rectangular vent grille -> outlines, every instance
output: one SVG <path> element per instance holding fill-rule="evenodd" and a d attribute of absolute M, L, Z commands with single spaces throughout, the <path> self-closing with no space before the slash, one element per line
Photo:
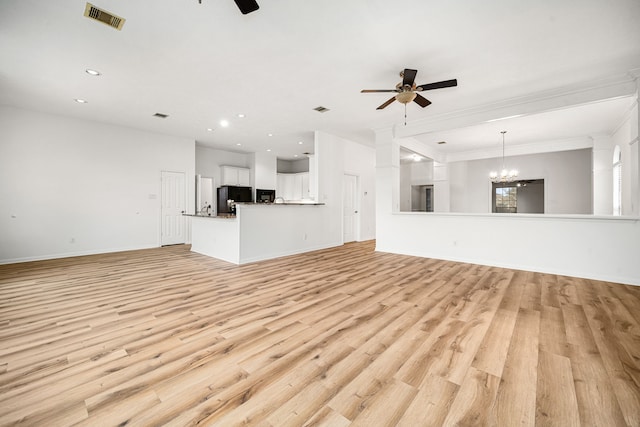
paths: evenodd
<path fill-rule="evenodd" d="M 163 119 L 168 117 L 168 114 L 160 113 L 156 113 L 152 116 L 154 117 L 161 118 Z"/>
<path fill-rule="evenodd" d="M 98 21 L 118 30 L 121 30 L 125 22 L 125 19 L 115 15 L 111 13 L 101 9 L 87 2 L 85 9 L 84 16 Z"/>
<path fill-rule="evenodd" d="M 314 108 L 314 110 L 322 113 L 329 111 L 330 111 L 329 109 L 322 106 L 317 106 L 319 107 Z"/>

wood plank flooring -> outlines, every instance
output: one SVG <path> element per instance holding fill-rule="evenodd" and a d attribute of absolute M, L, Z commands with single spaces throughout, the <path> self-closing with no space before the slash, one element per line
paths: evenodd
<path fill-rule="evenodd" d="M 640 426 L 640 287 L 375 252 L 371 241 L 238 267 L 190 252 L 188 246 L 182 246 L 0 266 L 0 425 L 63 426 L 189 426 L 194 425 L 335 426 Z"/>

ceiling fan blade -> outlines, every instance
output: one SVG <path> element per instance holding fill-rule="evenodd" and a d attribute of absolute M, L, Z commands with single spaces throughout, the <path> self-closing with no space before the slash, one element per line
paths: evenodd
<path fill-rule="evenodd" d="M 403 74 L 403 80 L 402 84 L 403 86 L 407 85 L 411 86 L 414 84 L 416 75 L 417 74 L 417 70 L 409 69 L 404 69 Z"/>
<path fill-rule="evenodd" d="M 423 108 L 431 104 L 431 101 L 430 101 L 419 94 L 416 94 L 414 101 L 415 102 L 421 106 Z"/>
<path fill-rule="evenodd" d="M 259 9 L 259 6 L 255 0 L 234 0 L 236 4 L 240 10 L 242 14 L 246 14 L 250 13 Z"/>
<path fill-rule="evenodd" d="M 378 107 L 377 106 L 377 110 L 379 110 L 383 109 L 396 100 L 395 96 L 394 96 L 384 103 Z"/>
<path fill-rule="evenodd" d="M 416 90 L 430 90 L 457 86 L 457 79 L 453 79 L 449 80 L 421 85 L 416 87 Z"/>
<path fill-rule="evenodd" d="M 361 93 L 371 93 L 388 92 L 399 92 L 399 90 L 395 89 L 391 89 L 387 90 L 361 90 Z"/>

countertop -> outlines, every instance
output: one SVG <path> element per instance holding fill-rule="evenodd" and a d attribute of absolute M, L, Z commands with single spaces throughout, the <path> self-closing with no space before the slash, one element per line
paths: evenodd
<path fill-rule="evenodd" d="M 325 205 L 324 203 L 308 202 L 295 202 L 273 203 L 266 203 L 244 202 L 236 202 L 236 205 L 249 206 L 321 206 Z M 182 216 L 198 217 L 202 218 L 235 219 L 237 215 L 227 214 L 222 214 L 218 215 L 210 214 L 191 214 L 183 213 Z"/>
<path fill-rule="evenodd" d="M 237 215 L 225 214 L 218 215 L 208 214 L 188 214 L 184 213 L 181 215 L 185 216 L 215 219 L 235 219 Z"/>
<path fill-rule="evenodd" d="M 324 205 L 324 203 L 310 202 L 298 202 L 290 201 L 292 202 L 272 203 L 266 203 L 244 202 L 235 202 L 236 204 L 241 205 L 245 205 L 268 206 L 278 206 L 282 205 L 287 206 L 299 205 L 306 206 L 306 205 L 313 206 L 317 206 Z"/>

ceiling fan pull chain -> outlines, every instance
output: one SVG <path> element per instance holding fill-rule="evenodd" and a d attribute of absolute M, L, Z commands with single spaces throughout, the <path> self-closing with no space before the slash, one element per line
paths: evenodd
<path fill-rule="evenodd" d="M 404 111 L 405 109 L 404 116 L 404 124 L 406 127 L 406 121 L 407 115 L 406 110 L 407 112 L 407 105 L 405 102 L 404 107 Z"/>

